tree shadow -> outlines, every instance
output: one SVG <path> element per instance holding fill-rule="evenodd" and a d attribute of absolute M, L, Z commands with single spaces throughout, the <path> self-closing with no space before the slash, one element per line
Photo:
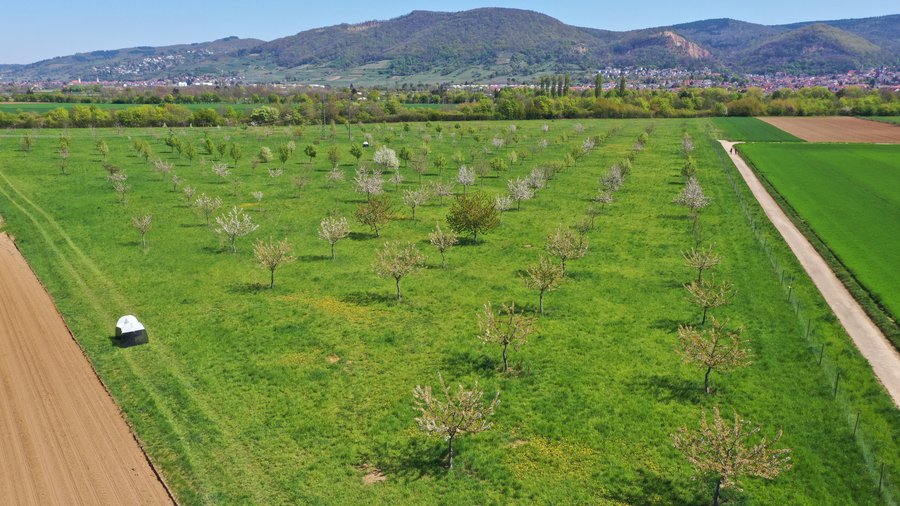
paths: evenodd
<path fill-rule="evenodd" d="M 628 383 L 631 389 L 644 393 L 661 402 L 676 401 L 699 405 L 706 395 L 703 389 L 702 376 L 698 376 L 698 380 L 687 380 L 671 376 L 657 374 L 638 378 Z"/>
<path fill-rule="evenodd" d="M 677 330 L 679 324 L 683 324 L 686 323 L 682 320 L 671 319 L 665 318 L 661 318 L 656 320 L 651 324 L 649 326 L 654 329 L 673 332 Z"/>
<path fill-rule="evenodd" d="M 332 260 L 331 255 L 302 255 L 298 257 L 302 261 L 315 261 Z"/>
<path fill-rule="evenodd" d="M 240 295 L 246 295 L 259 293 L 269 291 L 269 284 L 255 282 L 253 283 L 233 283 L 226 288 L 229 293 Z"/>
<path fill-rule="evenodd" d="M 358 291 L 349 293 L 341 298 L 342 302 L 350 303 L 360 305 L 366 305 L 378 303 L 386 304 L 397 302 L 396 296 L 392 294 L 384 293 L 360 292 Z"/>
<path fill-rule="evenodd" d="M 384 462 L 379 462 L 378 466 L 386 475 L 408 481 L 416 480 L 426 477 L 436 477 L 443 476 L 449 471 L 444 464 L 444 459 L 446 451 L 446 447 L 442 440 L 440 443 L 422 438 L 411 438 L 405 445 L 396 449 L 400 454 Z"/>
<path fill-rule="evenodd" d="M 183 223 L 179 224 L 179 227 L 186 228 L 197 228 L 204 227 L 208 226 L 204 223 Z"/>
<path fill-rule="evenodd" d="M 589 270 L 575 270 L 567 269 L 566 273 L 566 277 L 572 280 L 593 280 L 597 279 L 597 274 Z"/>
<path fill-rule="evenodd" d="M 630 504 L 668 504 L 691 505 L 705 505 L 709 503 L 709 497 L 700 495 L 696 492 L 686 497 L 672 478 L 665 475 L 658 474 L 646 469 L 638 469 L 636 478 L 620 482 L 615 490 L 610 491 L 602 496 L 617 503 Z"/>
<path fill-rule="evenodd" d="M 377 238 L 374 233 L 354 232 L 350 232 L 348 236 L 349 239 L 355 241 L 362 241 Z"/>
<path fill-rule="evenodd" d="M 478 372 L 485 376 L 492 376 L 499 371 L 501 367 L 499 360 L 484 353 L 476 353 L 469 350 L 459 351 L 449 353 L 445 359 L 441 371 L 448 371 L 447 377 L 462 377 L 474 372 Z M 497 346 L 496 352 L 500 353 L 500 348 Z"/>

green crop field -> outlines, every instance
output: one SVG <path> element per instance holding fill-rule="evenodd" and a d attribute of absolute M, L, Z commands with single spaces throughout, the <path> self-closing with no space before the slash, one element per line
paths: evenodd
<path fill-rule="evenodd" d="M 365 196 L 354 192 L 355 161 L 343 130 L 335 140 L 319 140 L 320 130 L 284 128 L 209 129 L 213 142 L 237 143 L 244 154 L 226 180 L 210 172 L 216 156 L 199 155 L 193 162 L 166 147 L 167 129 L 92 131 L 110 145 L 110 161 L 128 175 L 127 204 L 117 202 L 90 130 L 70 130 L 68 174 L 59 172 L 58 131 L 42 131 L 27 154 L 16 131 L 0 136 L 0 214 L 156 463 L 182 504 L 709 504 L 712 488 L 673 446 L 671 434 L 681 427 L 697 428 L 702 412 L 717 406 L 729 417 L 733 409 L 772 436 L 784 429 L 778 447 L 792 448 L 793 467 L 774 479 L 744 478 L 742 492 L 726 491 L 733 504 L 893 504 L 900 495 L 900 421 L 894 406 L 808 279 L 800 275 L 792 289 L 816 327 L 810 339 L 745 218 L 705 119 L 692 120 L 588 120 L 543 122 L 492 122 L 452 124 L 369 125 L 352 131 L 356 143 L 371 135 L 372 145 L 362 156 L 369 163 L 378 144 L 448 160 L 442 172 L 430 165 L 420 182 L 453 181 L 460 162 L 479 168 L 515 149 L 518 161 L 501 174 L 488 169 L 467 192 L 506 193 L 507 182 L 579 149 L 588 136 L 611 134 L 605 141 L 559 174 L 531 200 L 503 214 L 501 226 L 449 250 L 446 271 L 427 238 L 437 222 L 446 230 L 450 199 L 433 199 L 413 213 L 401 204 L 402 190 L 419 188 L 419 176 L 409 167 L 400 167 L 404 182 L 384 184 L 399 213 L 378 238 L 351 218 Z M 677 325 L 700 323 L 700 312 L 688 300 L 683 285 L 696 277 L 681 255 L 695 243 L 688 212 L 671 202 L 684 185 L 682 139 L 685 130 L 694 138 L 697 176 L 713 203 L 700 215 L 704 240 L 719 251 L 723 263 L 705 277 L 729 281 L 737 288 L 734 302 L 712 313 L 744 329 L 753 352 L 752 365 L 727 374 L 712 373 L 713 395 L 703 392 L 703 369 L 682 362 L 678 352 Z M 526 345 L 510 352 L 514 372 L 502 374 L 500 348 L 478 340 L 477 315 L 485 303 L 512 302 L 532 314 L 538 293 L 523 286 L 522 271 L 541 256 L 548 233 L 581 220 L 606 171 L 633 151 L 637 137 L 654 126 L 614 202 L 596 220 L 585 258 L 569 261 L 565 283 L 545 296 L 546 311 Z M 438 372 L 450 381 L 502 392 L 490 431 L 458 439 L 454 470 L 444 468 L 445 441 L 429 438 L 417 429 L 412 391 L 417 384 L 438 386 Z M 220 212 L 239 205 L 260 228 L 229 249 L 165 177 L 131 149 L 138 140 L 148 140 L 156 157 L 171 162 L 182 183 L 224 200 Z M 378 278 L 371 267 L 384 241 L 413 241 L 427 257 L 427 267 L 403 279 L 404 302 L 395 301 L 393 280 Z M 269 273 L 253 263 L 253 240 L 288 238 L 298 259 L 276 271 L 274 291 L 268 289 Z M 121 350 L 109 340 L 117 317 L 133 312 L 148 328 L 150 344 Z M 336 259 L 317 235 L 320 221 L 331 212 L 351 220 L 352 235 L 336 244 Z M 298 148 L 280 176 L 277 162 L 252 163 L 262 146 L 276 150 L 292 138 Z M 770 247 L 791 272 L 803 272 L 769 226 Z M 145 250 L 130 219 L 147 212 L 154 216 Z M 336 144 L 345 181 L 329 182 L 328 148 Z M 826 365 L 840 361 L 840 390 L 834 397 L 834 376 L 816 364 L 821 343 Z M 202 128 L 172 132 L 201 152 Z M 302 152 L 315 142 L 319 152 L 311 162 Z M 881 462 L 887 467 L 882 493 L 877 492 Z M 363 482 L 376 469 L 385 481 Z"/>
<path fill-rule="evenodd" d="M 900 199 L 900 146 L 855 144 L 851 145 L 809 144 L 800 145 L 749 144 L 740 147 L 752 163 L 868 290 L 880 302 L 894 315 L 900 315 Z"/>
<path fill-rule="evenodd" d="M 872 117 L 862 117 L 862 119 L 866 119 L 883 122 L 888 123 L 896 124 L 900 125 L 900 116 L 874 116 Z"/>
<path fill-rule="evenodd" d="M 803 140 L 779 129 L 765 122 L 753 117 L 720 117 L 711 119 L 713 124 L 719 131 L 719 138 L 734 141 L 757 142 L 804 142 Z"/>

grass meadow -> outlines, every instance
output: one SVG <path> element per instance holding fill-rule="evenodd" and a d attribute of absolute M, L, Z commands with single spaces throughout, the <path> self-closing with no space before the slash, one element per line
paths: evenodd
<path fill-rule="evenodd" d="M 734 141 L 757 142 L 804 142 L 803 140 L 754 117 L 717 117 L 710 120 L 717 130 L 717 138 Z"/>
<path fill-rule="evenodd" d="M 506 192 L 506 179 L 526 175 L 534 166 L 561 159 L 587 137 L 612 132 L 608 139 L 518 209 L 504 213 L 500 227 L 449 250 L 447 271 L 426 238 L 438 221 L 445 228 L 449 201 L 432 200 L 412 216 L 400 203 L 400 191 L 419 187 L 419 176 L 404 166 L 401 186 L 384 185 L 400 212 L 378 239 L 351 219 L 354 208 L 366 198 L 353 192 L 354 165 L 345 130 L 324 141 L 319 129 L 252 128 L 208 130 L 212 140 L 241 145 L 244 155 L 227 182 L 208 170 L 214 156 L 183 159 L 163 144 L 167 129 L 94 131 L 110 145 L 110 161 L 127 173 L 132 188 L 125 206 L 117 202 L 89 130 L 71 131 L 69 175 L 59 173 L 58 131 L 39 131 L 31 153 L 21 151 L 18 131 L 0 137 L 0 214 L 161 471 L 182 504 L 508 504 L 513 503 L 708 504 L 713 490 L 672 446 L 671 434 L 680 426 L 697 427 L 702 411 L 717 406 L 761 424 L 768 436 L 783 428 L 782 446 L 793 448 L 793 468 L 773 481 L 746 479 L 743 493 L 728 492 L 733 504 L 896 504 L 900 466 L 900 421 L 897 411 L 810 282 L 801 275 L 792 289 L 814 319 L 818 341 L 812 345 L 737 203 L 710 132 L 720 121 L 700 120 L 598 120 L 572 121 L 538 122 L 493 122 L 445 124 L 365 125 L 374 142 L 362 158 L 370 160 L 377 145 L 417 150 L 427 142 L 431 160 L 442 153 L 450 163 L 441 171 L 430 167 L 421 183 L 455 178 L 455 154 L 476 165 L 514 149 L 524 155 L 505 172 L 478 178 L 476 188 L 494 195 Z M 694 243 L 688 213 L 671 202 L 682 187 L 682 132 L 694 137 L 698 177 L 713 202 L 701 215 L 704 234 L 724 258 L 712 277 L 731 281 L 738 288 L 734 303 L 713 313 L 745 328 L 755 355 L 751 366 L 725 375 L 713 373 L 714 395 L 703 393 L 703 370 L 683 363 L 676 352 L 678 323 L 699 323 L 699 311 L 688 302 L 683 285 L 694 277 L 681 256 Z M 638 135 L 653 128 L 621 190 L 590 233 L 588 255 L 569 264 L 567 281 L 545 298 L 546 312 L 528 343 L 511 354 L 515 374 L 499 373 L 500 349 L 477 340 L 476 316 L 485 302 L 510 302 L 534 312 L 538 295 L 522 285 L 521 270 L 539 258 L 548 232 L 581 219 L 606 170 L 630 152 Z M 491 431 L 458 440 L 456 467 L 443 468 L 444 442 L 426 437 L 415 427 L 412 392 L 416 384 L 437 385 L 439 371 L 452 383 L 478 384 L 502 396 Z M 184 183 L 224 200 L 223 210 L 239 205 L 261 226 L 231 253 L 173 186 L 130 148 L 134 139 L 148 139 L 156 156 L 172 162 Z M 428 256 L 427 268 L 403 280 L 404 302 L 393 299 L 393 281 L 377 278 L 372 269 L 376 250 L 387 240 L 412 241 Z M 268 273 L 252 262 L 252 240 L 287 237 L 299 259 L 277 270 L 275 290 L 267 289 Z M 150 345 L 120 350 L 109 341 L 117 317 L 133 312 L 148 327 Z M 329 260 L 329 245 L 316 237 L 319 221 L 331 211 L 350 218 L 353 231 Z M 280 163 L 250 164 L 261 146 L 276 148 L 293 138 L 299 147 L 279 178 L 268 173 Z M 832 381 L 817 364 L 819 341 L 843 375 L 836 401 Z M 329 184 L 326 152 L 333 142 L 340 150 L 345 182 Z M 144 212 L 154 215 L 146 251 L 129 220 Z M 199 147 L 204 131 L 178 128 L 173 133 Z M 801 272 L 782 243 L 771 243 L 788 268 Z M 362 479 L 376 468 L 386 479 L 372 485 Z M 318 155 L 311 162 L 302 149 L 318 141 Z M 881 461 L 887 470 L 882 493 L 877 492 Z M 296 176 L 309 181 L 300 191 L 290 181 Z M 503 148 L 494 148 L 492 138 L 506 139 Z M 355 143 L 365 134 L 354 127 Z"/>

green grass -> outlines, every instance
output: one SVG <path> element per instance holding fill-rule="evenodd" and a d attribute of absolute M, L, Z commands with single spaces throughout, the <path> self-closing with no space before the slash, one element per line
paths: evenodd
<path fill-rule="evenodd" d="M 900 125 L 900 116 L 874 116 L 870 117 L 862 117 L 860 118 L 865 119 Z"/>
<path fill-rule="evenodd" d="M 78 105 L 95 106 L 100 109 L 107 110 L 118 110 L 141 106 L 142 104 L 119 104 L 109 103 L 87 104 L 57 103 L 45 103 L 41 102 L 29 103 L 24 103 L 0 102 L 0 111 L 9 113 L 28 112 L 33 112 L 42 114 L 56 109 L 63 108 L 70 110 L 74 106 Z M 229 107 L 231 107 L 239 111 L 255 108 L 266 104 L 233 104 L 225 103 L 205 104 L 180 104 L 192 110 L 205 109 L 210 108 L 223 111 Z"/>
<path fill-rule="evenodd" d="M 311 165 L 301 152 L 318 131 L 309 127 L 284 175 L 276 180 L 247 160 L 262 146 L 276 147 L 287 140 L 287 129 L 210 129 L 212 138 L 240 142 L 246 157 L 234 172 L 242 183 L 238 196 L 198 161 L 180 160 L 162 144 L 167 130 L 96 131 L 110 144 L 112 161 L 124 169 L 133 189 L 127 205 L 117 204 L 88 131 L 72 130 L 71 175 L 59 175 L 54 132 L 44 132 L 29 155 L 18 149 L 18 136 L 0 138 L 0 209 L 17 241 L 182 503 L 462 504 L 551 503 L 628 504 L 707 504 L 711 491 L 671 445 L 670 434 L 679 426 L 697 426 L 702 408 L 734 409 L 772 433 L 784 428 L 783 444 L 794 449 L 794 468 L 773 481 L 746 479 L 741 504 L 873 504 L 887 501 L 876 493 L 878 463 L 887 461 L 886 498 L 895 497 L 900 457 L 900 421 L 895 408 L 806 277 L 799 278 L 794 289 L 816 323 L 816 338 L 827 345 L 826 362 L 839 360 L 842 374 L 838 402 L 832 396 L 833 379 L 817 367 L 812 345 L 744 217 L 706 133 L 709 120 L 660 120 L 610 210 L 599 218 L 586 258 L 569 263 L 569 281 L 546 297 L 547 312 L 529 343 L 511 355 L 520 372 L 512 377 L 499 374 L 500 351 L 477 341 L 476 315 L 484 303 L 512 301 L 532 311 L 538 299 L 519 279 L 520 271 L 539 256 L 548 232 L 581 216 L 606 169 L 627 154 L 650 120 L 581 120 L 586 130 L 578 135 L 570 121 L 551 121 L 549 133 L 541 133 L 542 122 L 517 122 L 517 144 L 503 122 L 474 123 L 479 140 L 445 125 L 441 134 L 420 124 L 366 126 L 378 144 L 390 133 L 393 147 L 419 148 L 429 134 L 432 155 L 479 154 L 498 135 L 529 156 L 500 177 L 480 178 L 480 188 L 495 195 L 505 190 L 507 178 L 524 175 L 543 161 L 558 160 L 589 136 L 617 129 L 612 137 L 516 211 L 505 212 L 501 228 L 449 252 L 446 272 L 436 267 L 440 257 L 425 242 L 436 221 L 444 222 L 448 207 L 435 201 L 385 228 L 381 240 L 354 223 L 354 236 L 337 244 L 337 259 L 327 260 L 328 244 L 316 238 L 318 223 L 330 210 L 349 217 L 361 197 L 354 193 L 346 139 L 338 139 L 348 180 L 332 188 L 325 182 L 327 141 Z M 675 350 L 677 324 L 699 320 L 681 285 L 693 277 L 680 256 L 692 243 L 690 221 L 671 201 L 680 188 L 682 127 L 695 138 L 698 176 L 713 201 L 700 220 L 725 260 L 714 276 L 730 280 L 738 289 L 735 303 L 717 313 L 745 327 L 756 356 L 750 368 L 714 377 L 715 396 L 703 394 L 702 371 L 682 363 Z M 456 470 L 442 469 L 443 443 L 420 436 L 413 420 L 412 387 L 436 383 L 439 370 L 449 379 L 503 391 L 492 431 L 459 441 Z M 231 255 L 171 186 L 130 151 L 130 138 L 148 138 L 159 156 L 177 162 L 176 172 L 201 191 L 223 197 L 226 206 L 243 205 L 261 227 Z M 370 265 L 384 240 L 415 241 L 429 257 L 429 268 L 404 280 L 405 302 L 392 300 L 393 282 L 375 277 Z M 275 291 L 262 288 L 269 276 L 251 262 L 251 242 L 263 237 L 289 238 L 299 260 L 277 271 Z M 150 345 L 123 350 L 109 345 L 115 320 L 126 312 L 136 314 L 149 329 Z M 145 211 L 155 216 L 146 253 L 129 221 Z M 365 465 L 378 466 L 388 479 L 372 487 L 361 483 Z M 452 178 L 456 168 L 425 174 L 423 182 Z M 403 167 L 405 189 L 417 187 L 417 175 Z M 199 143 L 200 129 L 180 129 L 176 134 Z M 303 174 L 311 181 L 298 193 L 289 180 Z M 250 203 L 253 190 L 265 192 L 261 208 Z M 855 438 L 852 423 L 858 409 L 863 421 Z M 779 254 L 788 259 L 786 246 L 775 244 Z M 388 183 L 388 193 L 399 202 L 398 192 Z"/>
<path fill-rule="evenodd" d="M 712 119 L 713 125 L 720 131 L 719 138 L 734 141 L 757 142 L 804 142 L 804 141 L 765 122 L 753 117 L 721 117 Z"/>
<path fill-rule="evenodd" d="M 900 315 L 900 224 L 900 146 L 856 144 L 845 145 L 813 144 L 796 145 L 751 144 L 740 147 L 757 170 L 775 189 L 799 217 L 805 222 L 871 295 L 874 300 L 884 306 L 892 316 Z"/>

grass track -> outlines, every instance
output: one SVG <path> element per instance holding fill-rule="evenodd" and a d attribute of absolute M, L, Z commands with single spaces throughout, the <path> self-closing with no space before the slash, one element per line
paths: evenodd
<path fill-rule="evenodd" d="M 41 137 L 30 155 L 17 150 L 18 138 L 0 138 L 0 212 L 159 466 L 183 503 L 431 503 L 580 502 L 607 504 L 703 504 L 708 492 L 670 445 L 669 433 L 682 424 L 696 425 L 701 407 L 729 406 L 770 429 L 785 428 L 785 444 L 795 448 L 796 468 L 772 483 L 747 480 L 747 504 L 862 504 L 878 502 L 871 468 L 853 438 L 846 413 L 832 402 L 830 384 L 816 366 L 795 318 L 739 210 L 712 148 L 703 141 L 708 121 L 660 121 L 616 201 L 592 235 L 588 257 L 571 264 L 571 280 L 547 298 L 548 313 L 532 341 L 512 356 L 527 369 L 517 378 L 497 374 L 498 352 L 475 340 L 475 314 L 483 302 L 512 300 L 532 308 L 536 301 L 516 277 L 522 266 L 536 259 L 547 232 L 581 213 L 601 174 L 627 152 L 648 121 L 583 121 L 587 131 L 576 136 L 571 122 L 553 122 L 543 135 L 539 123 L 518 122 L 519 147 L 532 147 L 532 155 L 500 178 L 482 178 L 481 187 L 493 193 L 540 161 L 557 159 L 588 135 L 620 129 L 576 167 L 566 170 L 521 211 L 505 213 L 501 229 L 485 235 L 483 243 L 450 250 L 448 272 L 433 267 L 438 256 L 423 243 L 432 267 L 403 282 L 408 301 L 400 306 L 390 299 L 391 284 L 370 273 L 374 251 L 382 243 L 355 225 L 355 236 L 338 244 L 335 262 L 326 260 L 327 244 L 314 238 L 318 222 L 330 208 L 348 216 L 359 199 L 346 182 L 333 189 L 325 184 L 325 145 L 312 165 L 299 153 L 279 180 L 245 160 L 263 145 L 273 148 L 287 139 L 281 129 L 210 130 L 212 137 L 241 142 L 246 156 L 236 171 L 243 185 L 236 196 L 197 162 L 178 161 L 162 143 L 163 129 L 125 132 L 150 137 L 159 156 L 176 161 L 178 174 L 205 192 L 222 196 L 227 205 L 250 203 L 249 191 L 264 190 L 262 208 L 246 207 L 262 228 L 253 237 L 288 236 L 301 260 L 277 272 L 275 292 L 260 288 L 267 276 L 250 262 L 250 237 L 239 242 L 239 255 L 230 255 L 163 180 L 130 152 L 129 139 L 99 130 L 134 187 L 127 207 L 116 204 L 87 131 L 72 131 L 71 176 L 57 174 L 54 139 Z M 680 187 L 682 127 L 695 137 L 700 178 L 715 203 L 701 218 L 725 258 L 719 274 L 738 285 L 738 300 L 723 313 L 749 330 L 757 358 L 749 369 L 715 378 L 716 396 L 704 397 L 700 372 L 681 364 L 674 350 L 674 326 L 697 317 L 679 286 L 691 277 L 679 254 L 690 245 L 689 221 L 670 201 Z M 495 430 L 460 443 L 459 469 L 447 476 L 440 466 L 441 444 L 420 438 L 412 421 L 411 388 L 417 383 L 435 383 L 438 369 L 453 380 L 480 382 L 503 392 Z M 817 310 L 820 332 L 845 373 L 842 396 L 863 411 L 862 435 L 875 443 L 890 469 L 900 467 L 900 426 L 894 409 L 806 279 L 799 280 L 795 292 Z M 430 130 L 432 153 L 476 152 L 506 131 L 507 123 L 475 123 L 480 139 Z M 384 229 L 385 239 L 422 241 L 447 209 L 434 202 Z M 151 345 L 124 351 L 108 345 L 114 318 L 129 311 L 138 315 L 150 328 Z M 145 255 L 127 221 L 142 211 L 155 214 Z M 420 147 L 425 125 L 414 124 L 412 133 L 393 126 L 391 147 Z M 389 480 L 373 487 L 361 483 L 364 463 L 382 468 Z M 306 173 L 311 183 L 298 194 L 287 177 Z M 416 174 L 405 168 L 406 188 L 415 188 Z M 391 126 L 368 127 L 379 141 Z M 196 142 L 201 132 L 185 129 L 177 133 Z M 543 136 L 552 142 L 545 152 L 533 148 Z M 317 134 L 310 128 L 298 151 Z"/>
<path fill-rule="evenodd" d="M 711 119 L 712 124 L 719 130 L 718 134 L 719 138 L 733 141 L 756 142 L 804 142 L 803 140 L 779 129 L 754 117 L 720 117 Z"/>

